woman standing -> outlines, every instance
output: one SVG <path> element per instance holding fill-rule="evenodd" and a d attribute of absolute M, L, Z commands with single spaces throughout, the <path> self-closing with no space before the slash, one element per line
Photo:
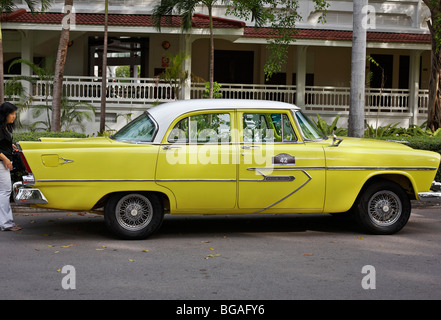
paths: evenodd
<path fill-rule="evenodd" d="M 12 152 L 15 147 L 12 142 L 12 133 L 16 117 L 17 107 L 11 103 L 5 102 L 0 107 L 0 162 L 1 160 L 0 169 L 0 229 L 3 231 L 14 231 L 21 230 L 21 228 L 15 225 L 10 204 L 10 197 L 12 188 L 10 171 L 13 169 L 12 161 Z"/>

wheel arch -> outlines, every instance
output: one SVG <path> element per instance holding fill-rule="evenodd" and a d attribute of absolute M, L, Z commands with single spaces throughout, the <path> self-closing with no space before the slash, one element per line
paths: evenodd
<path fill-rule="evenodd" d="M 416 199 L 416 193 L 414 185 L 415 183 L 412 177 L 405 173 L 377 173 L 377 174 L 370 176 L 366 181 L 358 194 L 362 194 L 365 189 L 371 185 L 378 182 L 383 180 L 387 180 L 395 183 L 401 187 L 406 193 L 411 201 Z"/>
<path fill-rule="evenodd" d="M 107 200 L 116 194 L 140 193 L 143 194 L 154 194 L 161 200 L 162 206 L 163 204 L 164 213 L 169 213 L 174 209 L 173 204 L 174 198 L 173 196 L 161 191 L 139 190 L 125 190 L 123 191 L 116 191 L 110 192 L 105 195 L 96 203 L 92 209 L 92 211 L 97 210 L 104 207 Z M 169 198 L 173 197 L 172 199 Z"/>

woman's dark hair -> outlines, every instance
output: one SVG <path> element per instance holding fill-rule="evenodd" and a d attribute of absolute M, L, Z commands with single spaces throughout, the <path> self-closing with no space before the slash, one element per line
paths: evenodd
<path fill-rule="evenodd" d="M 7 116 L 15 111 L 17 111 L 17 107 L 13 104 L 8 102 L 4 102 L 0 107 L 0 128 L 4 129 L 6 126 L 11 133 L 14 127 L 14 123 L 10 124 L 7 124 L 7 119 L 6 121 Z"/>

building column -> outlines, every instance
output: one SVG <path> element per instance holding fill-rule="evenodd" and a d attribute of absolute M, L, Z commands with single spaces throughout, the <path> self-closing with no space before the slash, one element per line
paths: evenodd
<path fill-rule="evenodd" d="M 21 30 L 21 59 L 29 61 L 33 63 L 33 30 Z M 20 112 L 20 120 L 23 123 L 31 123 L 33 119 L 32 113 L 29 107 L 25 110 Z M 23 80 L 21 82 L 24 92 L 25 96 L 33 96 L 33 87 L 31 82 Z M 21 63 L 21 75 L 24 76 L 29 76 L 29 77 L 33 75 L 33 70 L 27 64 Z"/>
<path fill-rule="evenodd" d="M 301 108 L 305 106 L 305 96 L 306 76 L 307 54 L 308 46 L 297 46 L 296 59 L 296 105 Z"/>
<path fill-rule="evenodd" d="M 417 125 L 418 119 L 418 99 L 419 89 L 420 67 L 420 63 L 421 51 L 411 51 L 410 57 L 409 80 L 409 98 L 408 102 L 409 108 L 411 115 L 410 124 Z"/>
<path fill-rule="evenodd" d="M 21 58 L 30 62 L 33 63 L 33 30 L 22 30 L 21 47 Z M 26 76 L 31 76 L 33 73 L 32 69 L 27 64 L 21 63 L 21 75 Z M 28 94 L 32 94 L 31 89 L 32 87 L 29 81 L 23 81 L 22 84 L 25 90 Z"/>
<path fill-rule="evenodd" d="M 180 47 L 186 58 L 185 59 L 183 63 L 183 71 L 188 73 L 186 74 L 188 74 L 187 78 L 181 88 L 181 99 L 185 100 L 187 99 L 191 99 L 191 71 L 192 49 L 192 44 L 193 40 L 190 34 L 185 34 L 180 37 Z"/>

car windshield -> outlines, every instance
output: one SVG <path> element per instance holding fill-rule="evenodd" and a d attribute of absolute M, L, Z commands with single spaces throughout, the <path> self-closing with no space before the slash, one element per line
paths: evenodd
<path fill-rule="evenodd" d="M 119 141 L 140 142 L 152 142 L 157 131 L 157 127 L 155 123 L 146 111 L 145 113 L 135 119 L 129 123 L 112 136 L 111 138 Z"/>
<path fill-rule="evenodd" d="M 298 123 L 303 134 L 303 137 L 308 140 L 313 140 L 326 139 L 325 135 L 315 126 L 314 122 L 309 119 L 306 115 L 299 111 L 298 110 L 295 114 Z"/>

